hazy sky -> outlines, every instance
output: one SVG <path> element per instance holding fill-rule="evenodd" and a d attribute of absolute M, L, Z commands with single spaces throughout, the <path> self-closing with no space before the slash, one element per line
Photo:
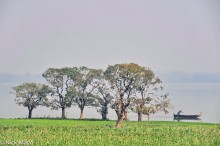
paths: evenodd
<path fill-rule="evenodd" d="M 129 62 L 135 62 L 141 65 L 148 66 L 157 71 L 172 71 L 201 72 L 220 73 L 220 0 L 186 0 L 182 1 L 172 0 L 167 1 L 161 0 L 111 0 L 107 1 L 101 0 L 80 0 L 76 1 L 72 0 L 34 0 L 0 0 L 0 72 L 15 73 L 23 73 L 27 72 L 34 73 L 41 73 L 48 67 L 78 66 L 85 65 L 89 67 L 104 68 L 109 64 Z"/>

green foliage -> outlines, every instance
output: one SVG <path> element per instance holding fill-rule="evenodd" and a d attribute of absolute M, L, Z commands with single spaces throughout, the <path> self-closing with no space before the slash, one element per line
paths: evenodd
<path fill-rule="evenodd" d="M 84 66 L 78 67 L 49 68 L 41 75 L 46 79 L 48 86 L 43 86 L 39 91 L 35 90 L 35 85 L 27 84 L 25 88 L 27 88 L 29 96 L 38 92 L 35 97 L 42 96 L 46 92 L 50 92 L 51 98 L 45 102 L 47 106 L 49 106 L 53 109 L 58 110 L 60 107 L 62 110 L 62 118 L 65 118 L 65 109 L 71 107 L 72 105 L 80 107 L 81 113 L 80 118 L 83 118 L 83 111 L 85 106 L 92 106 L 97 108 L 97 111 L 101 113 L 103 119 L 107 119 L 108 107 L 114 108 L 119 119 L 123 119 L 119 121 L 125 120 L 127 116 L 129 106 L 134 112 L 138 112 L 142 114 L 147 114 L 149 115 L 158 111 L 163 111 L 167 113 L 167 108 L 169 108 L 169 101 L 167 98 L 168 94 L 163 95 L 159 93 L 164 88 L 156 85 L 161 84 L 161 80 L 155 76 L 154 72 L 148 68 L 139 65 L 134 63 L 125 63 L 121 64 L 117 64 L 108 66 L 105 71 L 98 69 L 89 68 Z M 26 99 L 26 102 L 22 101 L 19 98 L 16 100 L 19 105 L 30 106 L 30 101 Z M 26 92 L 16 92 L 16 97 L 23 97 Z M 36 108 L 37 104 L 33 104 L 32 108 Z M 146 110 L 149 109 L 154 109 L 156 106 L 156 110 Z M 13 88 L 19 91 L 19 88 Z M 146 112 L 144 111 L 154 111 L 152 112 Z M 118 124 L 120 126 L 122 122 Z M 160 94 L 155 94 L 157 92 Z M 31 110 L 30 113 L 31 116 Z"/>
<path fill-rule="evenodd" d="M 131 64 L 121 64 L 109 65 L 105 72 L 105 76 L 107 80 L 111 83 L 112 88 L 116 88 L 119 92 L 123 92 L 127 88 L 129 87 L 130 88 L 136 84 L 137 83 L 137 79 L 141 76 L 142 70 L 145 68 L 133 63 L 129 63 Z"/>
<path fill-rule="evenodd" d="M 135 95 L 131 98 L 132 103 L 129 108 L 134 112 L 138 113 L 139 117 L 138 118 L 139 121 L 141 121 L 142 114 L 144 114 L 148 116 L 148 121 L 150 115 L 154 114 L 159 111 L 165 111 L 163 112 L 168 113 L 167 109 L 172 107 L 168 98 L 167 98 L 169 94 L 167 93 L 163 93 L 163 88 L 161 85 L 162 82 L 161 81 L 153 72 L 153 71 L 148 68 L 144 68 L 141 70 L 141 74 L 137 81 L 135 88 L 136 90 Z"/>
<path fill-rule="evenodd" d="M 220 124 L 189 123 L 175 122 L 125 122 L 123 127 L 119 129 L 114 128 L 114 121 L 98 121 L 76 120 L 47 120 L 43 119 L 39 120 L 35 119 L 31 120 L 17 120 L 9 119 L 5 120 L 3 118 L 0 122 L 0 142 L 4 145 L 3 143 L 7 141 L 13 141 L 18 142 L 22 140 L 31 142 L 33 146 L 34 145 L 38 146 L 49 145 L 95 145 L 93 146 L 101 145 L 123 145 L 127 146 L 134 145 L 160 145 L 179 146 L 204 145 L 209 146 L 216 145 L 214 146 L 220 145 L 220 141 L 219 137 L 220 133 Z"/>
<path fill-rule="evenodd" d="M 114 98 L 111 92 L 111 88 L 106 79 L 105 78 L 103 71 L 101 73 L 100 71 L 99 79 L 97 83 L 97 86 L 95 92 L 94 105 L 96 108 L 98 113 L 99 112 L 101 115 L 103 120 L 107 120 L 108 108 L 113 106 L 112 105 L 114 104 L 113 101 Z"/>
<path fill-rule="evenodd" d="M 113 93 L 114 93 L 115 97 L 115 104 L 113 107 L 117 113 L 118 119 L 124 119 L 127 113 L 130 102 L 131 95 L 132 95 L 135 93 L 136 89 L 136 85 L 141 76 L 142 72 L 144 69 L 145 68 L 133 63 L 128 63 L 130 64 L 121 64 L 109 65 L 104 74 L 106 78 L 109 82 Z"/>
<path fill-rule="evenodd" d="M 96 88 L 97 88 L 99 83 L 100 75 L 102 72 L 102 70 L 88 68 L 84 66 L 78 68 L 79 72 L 79 77 L 77 81 L 78 84 L 75 86 L 76 94 L 73 98 L 73 104 L 78 106 L 80 108 L 81 112 L 80 119 L 84 118 L 83 115 L 83 113 L 85 106 L 95 106 L 94 101 L 95 103 L 95 96 L 94 92 Z"/>
<path fill-rule="evenodd" d="M 48 107 L 47 96 L 50 92 L 50 90 L 48 86 L 43 84 L 31 83 L 21 83 L 23 84 L 13 87 L 12 86 L 13 91 L 12 93 L 16 96 L 15 99 L 16 103 L 19 105 L 23 105 L 24 107 L 28 107 L 30 109 L 36 108 L 37 106 L 42 105 L 47 105 Z"/>
<path fill-rule="evenodd" d="M 73 99 L 76 93 L 76 91 L 74 87 L 78 82 L 80 75 L 79 71 L 77 67 L 71 67 L 73 68 L 67 67 L 63 67 L 65 68 L 56 69 L 58 68 L 49 68 L 44 72 L 42 76 L 46 79 L 52 89 L 52 95 L 51 93 L 52 99 L 50 102 L 50 105 L 52 109 L 57 109 L 62 108 L 63 112 L 62 113 L 62 118 L 65 118 L 65 108 L 70 107 L 71 107 Z"/>

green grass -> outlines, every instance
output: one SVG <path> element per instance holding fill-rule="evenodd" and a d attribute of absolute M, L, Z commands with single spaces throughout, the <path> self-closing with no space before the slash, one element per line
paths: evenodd
<path fill-rule="evenodd" d="M 185 146 L 189 145 L 202 146 L 210 146 L 208 145 L 216 146 L 220 146 L 220 124 L 191 123 L 183 122 L 124 122 L 122 128 L 116 129 L 115 127 L 114 129 L 115 121 L 105 121 L 73 120 L 66 120 L 44 119 L 0 119 L 0 145 L 14 144 L 21 145 L 34 145 L 38 146 L 43 145 L 55 145 L 62 146 L 67 145 L 71 146 L 78 145 L 103 145 L 101 146 L 122 145 L 134 146 L 141 145 L 154 145 L 169 146 L 176 145 Z"/>

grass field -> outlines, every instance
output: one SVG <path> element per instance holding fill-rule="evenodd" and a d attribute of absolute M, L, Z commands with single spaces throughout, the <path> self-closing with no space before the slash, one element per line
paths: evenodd
<path fill-rule="evenodd" d="M 215 146 L 220 146 L 220 124 L 189 123 L 185 122 L 124 122 L 121 128 L 118 129 L 114 128 L 115 121 L 111 121 L 71 120 L 40 119 L 0 119 L 0 145 L 34 145 L 38 146 L 53 145 L 62 146 L 67 145 L 71 146 L 78 145 L 104 145 L 108 146 L 113 145 L 129 145 L 127 146 L 135 145 L 133 146 L 141 145 L 170 146 L 175 145 L 186 146 L 190 145 L 201 146 L 206 146 L 210 145 Z"/>

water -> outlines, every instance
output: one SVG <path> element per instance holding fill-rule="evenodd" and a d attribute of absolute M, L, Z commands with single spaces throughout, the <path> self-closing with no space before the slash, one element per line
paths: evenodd
<path fill-rule="evenodd" d="M 190 83 L 171 83 L 167 84 L 164 84 L 165 89 L 169 92 L 169 97 L 171 100 L 171 104 L 175 107 L 169 110 L 169 114 L 160 113 L 154 114 L 156 115 L 151 116 L 151 120 L 158 120 L 173 121 L 173 113 L 177 113 L 180 110 L 182 110 L 184 114 L 197 114 L 202 113 L 201 122 L 220 123 L 220 105 L 219 107 L 220 99 L 220 84 L 215 83 L 215 84 L 210 83 L 210 84 L 204 83 L 206 84 Z M 14 95 L 9 93 L 11 90 L 11 86 L 15 85 L 17 84 L 0 84 L 0 118 L 20 118 L 27 117 L 27 109 L 21 106 L 16 105 L 14 101 Z M 43 107 L 39 107 L 33 110 L 33 117 L 40 117 L 44 116 L 55 117 L 60 117 L 61 113 L 61 110 L 56 111 L 52 111 L 48 108 Z M 85 108 L 85 118 L 101 118 L 100 114 L 96 112 L 95 108 Z M 66 110 L 67 117 L 72 118 L 79 118 L 80 111 L 76 106 Z M 116 119 L 116 115 L 113 110 L 109 110 L 108 119 Z M 137 114 L 130 112 L 128 116 L 130 120 L 137 120 Z M 143 116 L 143 120 L 147 120 L 147 118 Z"/>
<path fill-rule="evenodd" d="M 187 84 L 189 83 L 185 84 L 181 83 L 183 84 L 166 84 L 165 86 L 170 93 L 170 97 L 172 104 L 173 106 L 174 104 L 174 109 L 170 110 L 172 112 L 176 113 L 180 110 L 181 110 L 186 114 L 197 114 L 202 113 L 201 120 L 202 118 L 202 122 L 219 123 L 220 123 L 220 105 L 219 107 L 220 99 L 220 84 L 206 84 L 208 83 L 202 84 L 193 83 Z"/>

